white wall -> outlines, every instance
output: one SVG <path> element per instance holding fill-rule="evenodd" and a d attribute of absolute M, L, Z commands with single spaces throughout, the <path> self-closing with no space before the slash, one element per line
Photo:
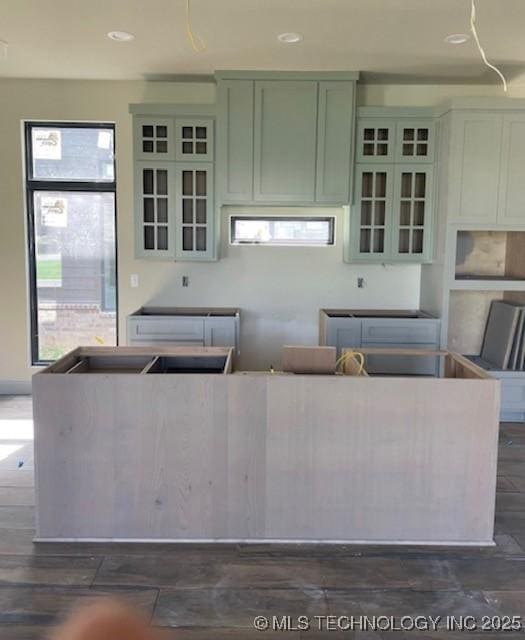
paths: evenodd
<path fill-rule="evenodd" d="M 199 306 L 241 306 L 241 354 L 240 367 L 248 369 L 256 369 L 279 366 L 281 346 L 285 344 L 318 344 L 318 309 L 329 307 L 370 308 L 418 308 L 420 267 L 414 265 L 392 266 L 366 266 L 350 265 L 343 262 L 343 210 L 339 208 L 302 208 L 301 213 L 313 215 L 336 215 L 336 245 L 329 247 L 290 247 L 230 246 L 228 235 L 229 214 L 237 212 L 297 214 L 299 209 L 242 207 L 237 210 L 225 207 L 222 212 L 221 260 L 215 264 L 197 263 L 173 263 L 160 267 L 151 267 L 152 279 L 143 283 L 142 292 L 147 291 L 146 297 L 136 292 L 137 305 L 143 302 L 159 305 Z M 189 275 L 190 284 L 189 288 L 182 288 L 182 275 Z M 359 275 L 365 279 L 365 287 L 360 289 L 356 286 Z M 126 289 L 127 283 L 121 281 L 121 286 Z"/>
<path fill-rule="evenodd" d="M 419 299 L 419 267 L 352 266 L 342 262 L 341 212 L 338 211 L 338 241 L 336 247 L 324 249 L 304 249 L 229 247 L 223 242 L 223 260 L 212 264 L 172 263 L 135 260 L 133 253 L 132 145 L 131 126 L 128 104 L 132 102 L 215 102 L 215 88 L 212 84 L 192 83 L 85 81 L 0 80 L 0 271 L 2 275 L 0 282 L 0 392 L 4 381 L 27 381 L 34 370 L 29 365 L 25 220 L 23 189 L 21 121 L 25 119 L 112 121 L 116 123 L 117 146 L 120 333 L 125 338 L 125 316 L 146 302 L 186 305 L 239 305 L 244 311 L 242 335 L 243 365 L 253 368 L 277 362 L 280 345 L 285 342 L 314 344 L 317 338 L 317 315 L 319 307 L 417 307 Z M 433 104 L 450 95 L 499 95 L 499 87 L 424 86 L 383 86 L 360 86 L 358 99 L 360 104 Z M 129 288 L 130 273 L 139 274 L 140 288 Z M 182 289 L 180 279 L 182 274 L 190 276 L 190 288 Z M 357 275 L 365 277 L 366 287 L 358 291 L 356 284 Z"/>

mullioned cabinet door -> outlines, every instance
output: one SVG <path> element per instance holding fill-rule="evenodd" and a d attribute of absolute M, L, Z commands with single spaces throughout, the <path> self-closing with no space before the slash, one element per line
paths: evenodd
<path fill-rule="evenodd" d="M 391 238 L 394 170 L 392 165 L 379 166 L 367 165 L 360 165 L 356 171 L 356 196 L 352 211 L 350 234 L 351 257 L 353 261 L 368 262 L 381 262 L 390 258 Z"/>
<path fill-rule="evenodd" d="M 431 240 L 432 218 L 433 168 L 422 164 L 413 165 L 396 165 L 394 177 L 394 191 L 392 221 L 391 248 L 391 255 L 393 260 L 401 262 L 428 262 L 431 256 L 432 244 Z"/>
<path fill-rule="evenodd" d="M 435 131 L 435 123 L 427 120 L 416 121 L 408 119 L 397 122 L 397 126 L 395 152 L 395 163 L 434 163 Z"/>
<path fill-rule="evenodd" d="M 175 217 L 174 212 L 175 190 L 175 166 L 173 162 L 139 161 L 135 163 L 135 232 L 136 256 L 142 258 L 171 259 L 175 258 L 175 246 L 174 227 Z"/>
<path fill-rule="evenodd" d="M 191 163 L 176 163 L 175 228 L 175 258 L 179 260 L 211 260 L 215 259 L 214 218 L 214 176 L 212 163 Z"/>
<path fill-rule="evenodd" d="M 396 121 L 393 119 L 363 118 L 358 120 L 356 142 L 356 163 L 390 163 L 394 162 L 395 152 Z"/>
<path fill-rule="evenodd" d="M 134 156 L 136 160 L 140 160 L 151 161 L 155 160 L 162 161 L 173 161 L 175 157 L 174 123 L 173 119 L 165 118 L 136 117 L 133 124 L 134 130 Z"/>
<path fill-rule="evenodd" d="M 212 119 L 177 118 L 175 121 L 175 159 L 179 162 L 212 162 L 214 157 L 214 123 Z"/>

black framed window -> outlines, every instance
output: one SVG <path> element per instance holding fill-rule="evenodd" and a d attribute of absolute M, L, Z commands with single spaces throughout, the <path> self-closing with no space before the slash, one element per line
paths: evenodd
<path fill-rule="evenodd" d="M 26 193 L 28 225 L 31 355 L 33 364 L 47 364 L 79 345 L 114 345 L 118 343 L 117 320 L 116 174 L 115 167 L 115 127 L 110 123 L 26 122 L 25 129 Z"/>
<path fill-rule="evenodd" d="M 240 244 L 286 246 L 326 246 L 335 244 L 335 217 L 331 216 L 327 217 L 273 216 L 248 216 L 236 215 L 230 217 L 230 243 L 235 245 Z"/>

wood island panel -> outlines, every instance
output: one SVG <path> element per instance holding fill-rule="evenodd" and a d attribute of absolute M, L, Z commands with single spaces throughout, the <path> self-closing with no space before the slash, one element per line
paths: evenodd
<path fill-rule="evenodd" d="M 463 358 L 429 352 L 446 358 L 445 378 L 369 377 L 270 374 L 262 372 L 227 374 L 93 374 L 41 373 L 34 375 L 34 397 L 37 499 L 37 540 L 312 541 L 443 544 L 491 544 L 493 534 L 500 383 Z"/>

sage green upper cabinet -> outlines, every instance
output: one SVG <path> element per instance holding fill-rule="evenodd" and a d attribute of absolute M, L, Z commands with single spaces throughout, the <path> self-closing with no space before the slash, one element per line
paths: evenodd
<path fill-rule="evenodd" d="M 251 202 L 253 198 L 253 159 L 254 153 L 253 142 L 254 108 L 254 82 L 250 80 L 223 80 L 218 83 L 218 102 L 219 108 L 217 137 L 218 141 L 218 152 L 217 175 L 219 192 L 224 202 L 234 203 L 239 202 Z"/>
<path fill-rule="evenodd" d="M 276 81 L 255 81 L 255 117 L 254 200 L 258 202 L 313 202 L 315 198 L 316 170 L 317 94 L 317 83 L 313 81 Z"/>
<path fill-rule="evenodd" d="M 316 201 L 320 203 L 328 203 L 341 204 L 348 203 L 349 197 L 350 180 L 352 175 L 351 164 L 352 144 L 354 124 L 354 112 L 355 90 L 353 82 L 335 81 L 323 81 L 319 83 L 318 108 L 317 174 L 316 179 Z"/>
<path fill-rule="evenodd" d="M 135 243 L 136 258 L 213 261 L 217 258 L 218 240 L 215 206 L 214 178 L 215 168 L 214 156 L 215 110 L 214 105 L 177 105 L 149 103 L 129 106 L 130 111 L 133 115 L 134 141 Z"/>
<path fill-rule="evenodd" d="M 246 72 L 225 71 L 217 73 L 218 98 L 217 165 L 218 204 L 323 204 L 348 205 L 353 175 L 355 108 L 355 90 L 358 74 L 350 72 Z"/>
<path fill-rule="evenodd" d="M 436 126 L 432 110 L 424 108 L 362 107 L 358 110 L 355 188 L 345 249 L 345 259 L 350 262 L 388 263 L 422 263 L 431 261 L 432 255 L 434 149 Z"/>
<path fill-rule="evenodd" d="M 451 220 L 466 223 L 496 223 L 497 219 L 502 133 L 503 122 L 501 114 L 473 111 L 454 114 L 452 128 L 450 174 L 450 201 L 449 214 Z"/>
<path fill-rule="evenodd" d="M 395 119 L 363 118 L 360 117 L 357 126 L 357 146 L 356 159 L 357 163 L 382 163 L 393 162 L 395 153 L 395 146 L 396 124 Z"/>
<path fill-rule="evenodd" d="M 504 225 L 525 225 L 525 188 L 524 184 L 525 168 L 525 112 L 508 114 L 503 116 L 502 144 L 501 167 L 497 223 Z"/>
<path fill-rule="evenodd" d="M 168 118 L 150 117 L 141 117 L 134 120 L 134 141 L 135 159 L 148 161 L 152 160 L 167 161 L 171 161 L 175 159 L 174 139 L 173 128 L 173 120 Z"/>

